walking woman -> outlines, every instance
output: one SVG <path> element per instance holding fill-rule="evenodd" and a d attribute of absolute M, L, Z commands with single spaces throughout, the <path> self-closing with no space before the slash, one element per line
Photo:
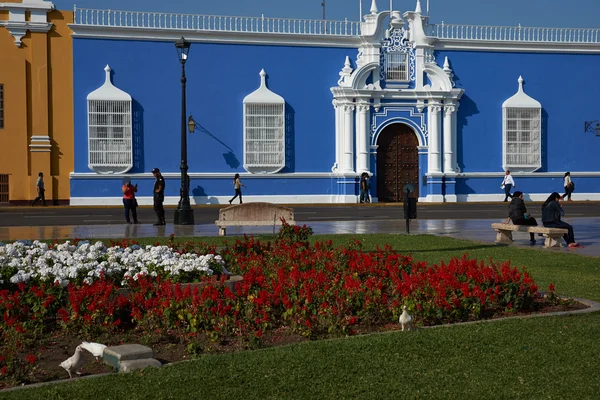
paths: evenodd
<path fill-rule="evenodd" d="M 515 191 L 512 196 L 512 199 L 509 205 L 509 222 L 511 219 L 514 225 L 536 226 L 538 225 L 536 219 L 532 217 L 527 213 L 527 209 L 524 202 L 523 197 L 523 193 L 520 191 Z M 535 245 L 536 241 L 534 235 L 534 233 L 530 232 L 530 243 Z"/>
<path fill-rule="evenodd" d="M 571 201 L 571 195 L 573 191 L 574 185 L 572 181 L 570 176 L 570 172 L 566 172 L 564 176 L 564 186 L 565 192 L 563 196 L 562 195 L 562 199 L 568 198 L 568 201 Z"/>
<path fill-rule="evenodd" d="M 565 214 L 560 201 L 561 196 L 557 192 L 553 192 L 544 203 L 542 206 L 542 222 L 544 227 L 559 228 L 568 229 L 568 233 L 563 236 L 569 248 L 582 247 L 582 246 L 575 242 L 573 226 L 561 220 L 561 217 Z"/>
<path fill-rule="evenodd" d="M 240 177 L 239 173 L 236 173 L 233 180 L 233 183 L 235 191 L 235 196 L 231 199 L 229 201 L 230 204 L 232 204 L 232 201 L 236 199 L 239 195 L 239 203 L 241 204 L 243 203 L 242 199 L 242 195 L 241 186 L 246 187 L 245 185 L 241 183 Z"/>
<path fill-rule="evenodd" d="M 130 180 L 126 179 L 122 187 L 123 197 L 123 203 L 124 205 L 126 222 L 131 225 L 130 216 L 130 210 L 133 217 L 134 224 L 139 224 L 137 216 L 137 201 L 135 197 L 135 191 L 136 193 L 139 185 L 132 185 Z"/>

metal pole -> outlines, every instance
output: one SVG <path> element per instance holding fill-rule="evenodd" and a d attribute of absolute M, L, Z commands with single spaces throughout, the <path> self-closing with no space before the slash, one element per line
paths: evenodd
<path fill-rule="evenodd" d="M 404 209 L 406 221 L 406 233 L 410 235 L 410 214 L 409 216 L 410 203 L 408 199 L 409 193 L 410 193 L 409 189 L 406 190 L 406 194 L 404 197 Z"/>
<path fill-rule="evenodd" d="M 180 167 L 181 171 L 181 179 L 180 198 L 178 207 L 175 213 L 174 223 L 181 225 L 193 225 L 194 223 L 193 211 L 190 204 L 189 193 L 189 179 L 187 173 L 188 169 L 187 156 L 187 142 L 186 99 L 186 90 L 185 59 L 182 59 L 182 73 L 181 77 L 182 93 L 181 126 L 181 163 Z"/>

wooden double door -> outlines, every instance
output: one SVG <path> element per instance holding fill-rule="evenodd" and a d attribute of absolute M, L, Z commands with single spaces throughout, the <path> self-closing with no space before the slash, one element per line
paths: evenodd
<path fill-rule="evenodd" d="M 379 202 L 402 202 L 404 198 L 403 186 L 410 183 L 414 185 L 415 190 L 411 193 L 411 197 L 419 197 L 419 174 L 418 151 L 418 140 L 413 130 L 407 125 L 399 123 L 390 125 L 383 130 L 379 136 L 377 152 L 377 196 Z"/>

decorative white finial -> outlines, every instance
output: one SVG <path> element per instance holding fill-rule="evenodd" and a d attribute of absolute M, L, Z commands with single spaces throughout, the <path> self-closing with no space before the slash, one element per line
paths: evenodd
<path fill-rule="evenodd" d="M 372 0 L 372 2 L 370 10 L 371 14 L 377 14 L 378 12 L 377 3 L 376 5 L 376 0 Z"/>
<path fill-rule="evenodd" d="M 450 70 L 450 66 L 448 57 L 446 55 L 444 62 L 443 68 L 446 72 L 446 70 Z"/>
<path fill-rule="evenodd" d="M 519 76 L 518 83 L 519 81 L 519 92 L 523 92 L 523 84 L 524 80 L 523 80 L 522 76 Z"/>
<path fill-rule="evenodd" d="M 422 14 L 422 9 L 420 1 L 421 0 L 417 0 L 416 9 L 415 8 L 415 13 Z"/>
<path fill-rule="evenodd" d="M 260 73 L 261 79 L 261 87 L 266 87 L 266 73 L 264 69 L 261 69 Z"/>
<path fill-rule="evenodd" d="M 350 68 L 351 66 L 351 64 L 349 56 L 346 56 L 344 67 L 346 68 Z"/>
<path fill-rule="evenodd" d="M 108 64 L 107 64 L 105 68 L 104 68 L 106 75 L 106 79 L 104 80 L 108 83 L 112 82 L 111 81 L 110 76 L 112 70 Z"/>

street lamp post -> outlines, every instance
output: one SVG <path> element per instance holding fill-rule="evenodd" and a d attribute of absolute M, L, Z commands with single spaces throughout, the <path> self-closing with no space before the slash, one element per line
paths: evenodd
<path fill-rule="evenodd" d="M 181 130 L 181 162 L 180 166 L 181 172 L 181 178 L 180 199 L 174 217 L 174 225 L 194 225 L 193 209 L 191 208 L 189 194 L 189 177 L 187 173 L 188 169 L 187 156 L 187 131 L 186 104 L 186 87 L 185 64 L 187 60 L 191 43 L 182 37 L 174 43 L 175 45 L 182 68 L 181 82 L 182 88 Z"/>

